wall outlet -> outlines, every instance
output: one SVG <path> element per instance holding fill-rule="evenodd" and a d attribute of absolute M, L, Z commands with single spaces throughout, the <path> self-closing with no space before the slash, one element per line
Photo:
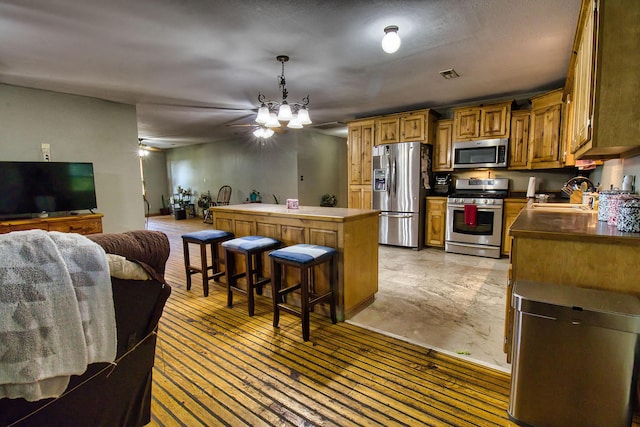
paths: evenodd
<path fill-rule="evenodd" d="M 41 143 L 41 154 L 42 160 L 47 162 L 51 161 L 51 159 L 50 144 Z"/>

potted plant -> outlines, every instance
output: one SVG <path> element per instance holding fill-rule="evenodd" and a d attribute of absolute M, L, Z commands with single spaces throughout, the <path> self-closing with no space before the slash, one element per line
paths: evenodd
<path fill-rule="evenodd" d="M 212 198 L 209 190 L 207 193 L 202 193 L 199 198 L 197 202 L 198 207 L 200 208 L 203 215 L 204 217 L 204 211 L 210 207 L 212 202 Z"/>
<path fill-rule="evenodd" d="M 320 205 L 324 207 L 335 207 L 337 204 L 337 198 L 335 195 L 326 193 L 322 196 Z"/>

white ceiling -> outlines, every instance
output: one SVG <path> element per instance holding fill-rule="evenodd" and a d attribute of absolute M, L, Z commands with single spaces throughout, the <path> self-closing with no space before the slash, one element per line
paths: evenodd
<path fill-rule="evenodd" d="M 292 57 L 285 67 L 290 102 L 310 96 L 309 110 L 314 124 L 347 121 L 358 117 L 415 108 L 444 106 L 562 87 L 566 74 L 581 0 L 433 0 L 411 1 L 381 0 L 134 0 L 0 0 L 0 82 L 106 99 L 137 106 L 139 135 L 149 145 L 163 148 L 228 139 L 232 134 L 243 134 L 246 128 L 226 126 L 230 124 L 251 124 L 258 106 L 258 91 L 273 99 L 279 96 L 277 79 L 282 67 L 274 58 L 281 53 Z M 397 54 L 385 54 L 379 45 L 386 25 L 398 25 L 403 44 Z M 443 80 L 438 71 L 453 68 L 462 76 L 454 80 Z"/>

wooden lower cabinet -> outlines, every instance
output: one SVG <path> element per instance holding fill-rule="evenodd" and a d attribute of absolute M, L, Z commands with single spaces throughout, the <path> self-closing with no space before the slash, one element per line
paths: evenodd
<path fill-rule="evenodd" d="M 372 190 L 371 185 L 351 185 L 349 189 L 349 194 L 348 207 L 356 209 L 372 209 Z"/>
<path fill-rule="evenodd" d="M 504 199 L 504 207 L 503 226 L 502 230 L 503 234 L 502 251 L 502 255 L 510 255 L 512 239 L 509 233 L 509 229 L 522 209 L 524 209 L 527 205 L 527 199 Z"/>
<path fill-rule="evenodd" d="M 0 234 L 16 231 L 21 231 L 33 229 L 41 229 L 47 231 L 55 231 L 82 234 L 83 235 L 102 233 L 102 214 L 89 214 L 83 215 L 42 218 L 23 219 L 0 221 Z"/>
<path fill-rule="evenodd" d="M 433 197 L 427 197 L 426 230 L 426 246 L 444 247 L 445 239 L 446 218 L 447 198 L 435 196 Z"/>

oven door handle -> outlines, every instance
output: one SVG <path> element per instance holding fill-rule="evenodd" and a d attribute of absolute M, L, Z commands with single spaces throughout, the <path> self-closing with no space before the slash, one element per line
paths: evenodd
<path fill-rule="evenodd" d="M 492 211 L 499 210 L 503 208 L 503 205 L 476 205 L 479 212 L 484 211 Z M 448 207 L 451 210 L 460 209 L 464 209 L 464 205 L 453 205 L 449 204 Z"/>

